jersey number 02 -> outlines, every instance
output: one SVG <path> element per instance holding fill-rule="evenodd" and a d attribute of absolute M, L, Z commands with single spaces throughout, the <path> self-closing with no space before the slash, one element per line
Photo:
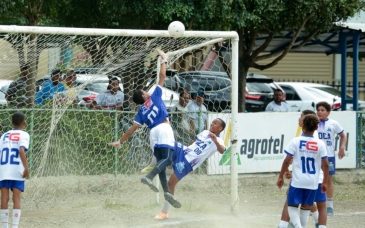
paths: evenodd
<path fill-rule="evenodd" d="M 11 148 L 9 151 L 9 148 L 3 148 L 3 150 L 1 152 L 1 158 L 0 163 L 1 165 L 5 165 L 9 163 L 9 159 L 10 160 L 10 164 L 15 165 L 19 165 L 19 162 L 17 161 L 14 160 L 18 158 L 19 158 L 19 150 L 15 148 Z"/>

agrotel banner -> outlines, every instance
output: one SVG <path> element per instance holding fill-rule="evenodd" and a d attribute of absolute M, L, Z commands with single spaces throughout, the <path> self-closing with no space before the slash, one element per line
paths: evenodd
<path fill-rule="evenodd" d="M 281 168 L 282 162 L 285 156 L 284 150 L 290 140 L 298 135 L 301 129 L 298 126 L 298 120 L 300 116 L 301 112 L 289 112 L 285 113 L 273 112 L 261 112 L 259 113 L 243 113 L 238 115 L 238 143 L 237 147 L 239 155 L 237 162 L 238 164 L 238 173 L 246 173 L 279 172 Z M 337 157 L 336 164 L 337 168 L 356 168 L 356 112 L 348 111 L 331 112 L 330 118 L 338 121 L 343 128 L 348 140 L 345 149 L 346 156 L 340 161 Z M 209 114 L 209 123 L 216 118 L 221 118 L 226 121 L 227 126 L 224 132 L 222 132 L 221 137 L 224 141 L 228 149 L 223 156 L 216 152 L 208 161 L 208 174 L 225 174 L 230 172 L 230 136 L 230 130 L 231 124 L 229 114 Z M 336 155 L 337 155 L 340 142 L 339 136 L 335 139 Z"/>

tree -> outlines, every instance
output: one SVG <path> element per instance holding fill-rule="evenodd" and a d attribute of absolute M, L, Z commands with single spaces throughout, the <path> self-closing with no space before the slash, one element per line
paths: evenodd
<path fill-rule="evenodd" d="M 313 38 L 320 33 L 334 29 L 333 22 L 345 20 L 352 16 L 364 8 L 364 0 L 298 0 L 294 1 L 290 0 L 240 0 L 238 1 L 205 1 L 206 4 L 210 2 L 209 13 L 205 11 L 201 16 L 211 23 L 203 23 L 202 26 L 193 24 L 192 29 L 198 29 L 233 30 L 237 31 L 240 39 L 239 44 L 239 112 L 243 112 L 245 108 L 245 97 L 246 77 L 248 70 L 252 67 L 260 70 L 264 70 L 273 67 L 291 51 L 296 51 L 302 47 Z M 281 36 L 284 31 L 292 32 L 291 38 L 282 49 L 271 53 L 263 53 L 272 41 L 275 36 Z M 267 35 L 265 42 L 259 47 L 256 46 L 256 39 L 263 34 Z M 265 65 L 260 65 L 258 61 L 275 57 L 273 61 Z M 301 38 L 300 44 L 295 46 L 294 45 L 299 38 Z"/>
<path fill-rule="evenodd" d="M 52 0 L 47 1 L 43 0 L 2 0 L 0 4 L 2 7 L 0 19 L 0 24 L 21 25 L 34 26 L 38 26 L 41 22 L 44 16 L 43 12 L 45 3 L 46 4 L 50 5 L 56 2 Z M 15 50 L 17 50 L 19 58 L 19 65 L 21 66 L 25 64 L 29 65 L 29 70 L 30 74 L 28 76 L 26 91 L 27 91 L 25 95 L 30 98 L 26 100 L 28 108 L 34 104 L 35 91 L 36 91 L 35 85 L 35 81 L 39 56 L 41 51 L 37 44 L 37 34 L 30 34 L 29 36 L 23 37 L 19 35 L 10 35 L 8 36 L 14 36 L 13 39 L 7 39 L 12 45 Z M 36 56 L 36 58 L 26 58 L 25 53 L 25 44 L 26 44 L 28 56 Z M 25 42 L 22 41 L 25 37 Z"/>

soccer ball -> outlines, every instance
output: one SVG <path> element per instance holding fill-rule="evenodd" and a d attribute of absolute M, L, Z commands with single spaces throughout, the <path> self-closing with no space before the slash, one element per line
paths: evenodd
<path fill-rule="evenodd" d="M 170 23 L 168 27 L 168 31 L 171 36 L 177 38 L 175 37 L 179 37 L 183 36 L 184 32 L 185 32 L 185 28 L 184 24 L 179 21 L 174 21 Z"/>

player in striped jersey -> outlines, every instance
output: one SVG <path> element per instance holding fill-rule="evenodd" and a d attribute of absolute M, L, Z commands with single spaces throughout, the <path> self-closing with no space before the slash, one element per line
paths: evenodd
<path fill-rule="evenodd" d="M 333 203 L 334 188 L 333 185 L 332 176 L 335 175 L 336 168 L 335 143 L 335 138 L 337 134 L 341 138 L 340 145 L 338 154 L 338 158 L 341 159 L 345 156 L 345 147 L 347 139 L 344 133 L 344 130 L 338 122 L 332 119 L 329 119 L 328 116 L 330 115 L 331 107 L 327 102 L 320 102 L 316 104 L 317 114 L 320 120 L 318 130 L 318 134 L 319 138 L 324 142 L 326 146 L 329 164 L 329 170 L 328 187 L 328 191 L 326 192 L 327 196 L 327 214 L 331 216 L 334 214 Z"/>
<path fill-rule="evenodd" d="M 292 179 L 290 185 L 287 198 L 288 200 L 288 212 L 291 220 L 296 228 L 306 227 L 310 211 L 310 207 L 313 205 L 318 188 L 319 177 L 321 167 L 324 173 L 324 179 L 321 187 L 323 192 L 325 192 L 327 187 L 328 171 L 328 164 L 327 155 L 324 143 L 320 140 L 313 137 L 313 133 L 318 127 L 319 120 L 317 116 L 310 114 L 303 118 L 303 133 L 302 135 L 291 140 L 285 150 L 287 155 L 283 163 L 281 171 L 276 185 L 281 189 L 284 183 L 283 177 L 289 166 L 291 159 L 293 159 Z M 301 204 L 301 212 L 299 216 L 297 207 Z"/>
<path fill-rule="evenodd" d="M 182 178 L 201 165 L 202 163 L 216 152 L 223 154 L 226 149 L 225 148 L 223 140 L 219 136 L 226 126 L 225 122 L 222 119 L 218 118 L 211 122 L 209 131 L 205 130 L 200 133 L 196 136 L 196 140 L 191 145 L 187 147 L 180 144 L 176 141 L 172 168 L 173 166 L 174 173 L 171 175 L 168 183 L 171 193 L 174 194 L 175 187 Z M 169 203 L 165 201 L 162 210 L 160 214 L 155 216 L 155 219 L 160 220 L 168 218 Z"/>
<path fill-rule="evenodd" d="M 18 112 L 12 116 L 12 123 L 14 128 L 1 136 L 0 141 L 0 149 L 1 153 L 0 160 L 0 178 L 1 200 L 1 212 L 2 228 L 8 228 L 8 216 L 9 212 L 8 208 L 9 194 L 9 188 L 13 193 L 13 205 L 12 220 L 13 224 L 12 227 L 18 227 L 21 213 L 21 193 L 24 189 L 25 178 L 29 175 L 28 166 L 25 153 L 29 148 L 29 134 L 22 130 L 26 124 L 24 113 Z"/>

